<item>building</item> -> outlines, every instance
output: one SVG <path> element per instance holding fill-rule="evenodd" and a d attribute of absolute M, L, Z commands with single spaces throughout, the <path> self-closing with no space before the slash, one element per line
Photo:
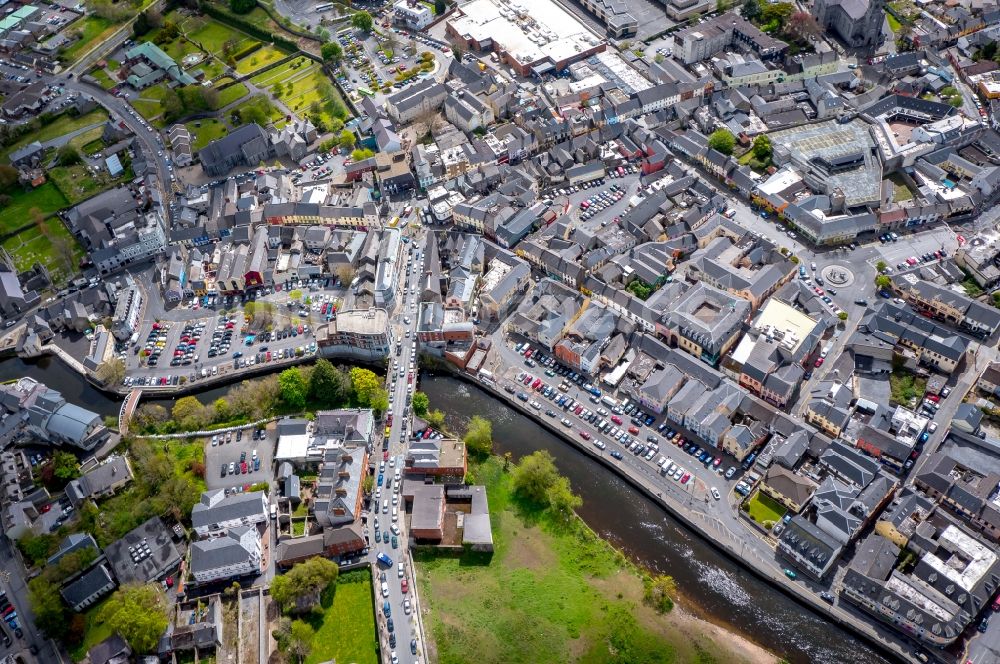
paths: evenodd
<path fill-rule="evenodd" d="M 140 90 L 154 84 L 167 76 L 175 83 L 179 85 L 193 85 L 198 82 L 183 70 L 177 62 L 152 42 L 141 42 L 126 51 L 126 65 L 129 69 L 128 84 L 136 90 Z"/>
<path fill-rule="evenodd" d="M 105 554 L 119 583 L 123 585 L 134 583 L 142 584 L 162 580 L 180 565 L 181 557 L 173 541 L 172 533 L 159 517 L 153 517 L 120 539 L 105 547 Z"/>
<path fill-rule="evenodd" d="M 420 439 L 409 442 L 405 458 L 403 472 L 408 476 L 440 479 L 457 482 L 464 481 L 467 466 L 466 461 L 466 447 L 464 441 L 449 439 Z"/>
<path fill-rule="evenodd" d="M 0 386 L 0 409 L 6 416 L 4 425 L 0 432 L 0 440 L 4 439 L 8 442 L 21 435 L 29 435 L 48 444 L 69 446 L 86 451 L 91 451 L 107 440 L 110 434 L 99 415 L 74 404 L 68 403 L 60 393 L 26 376 L 14 382 Z"/>
<path fill-rule="evenodd" d="M 339 311 L 335 319 L 317 327 L 315 336 L 317 345 L 321 353 L 337 355 L 348 353 L 360 354 L 367 357 L 381 358 L 388 355 L 394 342 L 391 327 L 388 323 L 389 317 L 385 309 L 373 309 L 364 310 Z"/>
<path fill-rule="evenodd" d="M 580 4 L 604 22 L 608 36 L 614 39 L 622 39 L 636 35 L 638 27 L 638 22 L 632 14 L 628 12 L 628 4 L 617 0 L 581 0 Z"/>
<path fill-rule="evenodd" d="M 812 9 L 813 16 L 825 31 L 833 31 L 850 48 L 873 47 L 879 44 L 885 12 L 882 0 L 816 0 Z"/>
<path fill-rule="evenodd" d="M 353 523 L 360 515 L 363 496 L 362 479 L 367 469 L 367 450 L 363 447 L 346 448 L 338 445 L 333 445 L 324 449 L 314 493 L 313 512 L 317 523 L 325 528 Z"/>
<path fill-rule="evenodd" d="M 79 613 L 85 610 L 113 591 L 117 585 L 105 563 L 101 562 L 63 586 L 61 593 L 67 604 L 75 611 Z"/>
<path fill-rule="evenodd" d="M 775 464 L 769 468 L 760 486 L 760 490 L 780 503 L 794 513 L 798 513 L 814 494 L 818 486 L 813 480 L 792 471 L 780 465 Z"/>
<path fill-rule="evenodd" d="M 225 535 L 229 529 L 244 526 L 254 526 L 267 521 L 269 506 L 266 493 L 261 491 L 234 493 L 227 497 L 223 489 L 204 491 L 200 502 L 194 506 L 191 517 L 194 530 L 201 537 L 214 537 Z"/>
<path fill-rule="evenodd" d="M 991 470 L 971 468 L 942 452 L 938 452 L 927 461 L 922 472 L 914 478 L 915 486 L 940 505 L 994 542 L 1000 541 L 1000 508 L 994 496 L 1000 484 L 1000 473 Z"/>
<path fill-rule="evenodd" d="M 224 536 L 193 543 L 191 547 L 190 569 L 196 583 L 203 584 L 260 573 L 262 561 L 261 540 L 260 532 L 256 526 L 237 526 L 229 529 Z"/>
<path fill-rule="evenodd" d="M 412 31 L 421 31 L 428 27 L 434 20 L 434 14 L 430 7 L 416 0 L 398 0 L 393 7 L 393 17 L 395 22 Z"/>
<path fill-rule="evenodd" d="M 86 499 L 95 499 L 114 495 L 118 489 L 132 481 L 133 477 L 132 469 L 127 456 L 113 455 L 106 459 L 99 465 L 87 471 L 80 477 L 71 481 L 66 487 L 66 494 L 76 507 Z"/>
<path fill-rule="evenodd" d="M 275 556 L 275 564 L 282 569 L 288 569 L 296 564 L 318 556 L 333 558 L 340 556 L 349 556 L 364 550 L 367 545 L 360 521 L 336 528 L 325 528 L 321 534 L 279 540 Z"/>
<path fill-rule="evenodd" d="M 722 356 L 735 344 L 751 311 L 751 303 L 703 283 L 698 283 L 690 288 L 673 303 L 672 308 L 657 325 L 658 331 L 671 345 L 675 345 L 694 356 L 713 366 L 717 364 Z"/>
<path fill-rule="evenodd" d="M 220 139 L 214 140 L 200 150 L 198 154 L 203 170 L 207 175 L 215 177 L 224 176 L 236 167 L 254 167 L 274 156 L 272 144 L 268 135 L 257 123 L 251 123 L 239 127 Z"/>
<path fill-rule="evenodd" d="M 729 12 L 674 32 L 674 54 L 684 65 L 690 65 L 706 59 L 734 45 L 740 45 L 754 52 L 760 60 L 778 60 L 787 49 L 787 44 L 766 34 L 734 12 Z M 685 0 L 677 5 L 686 9 L 696 3 L 691 0 Z"/>
<path fill-rule="evenodd" d="M 129 339 L 138 329 L 143 308 L 143 300 L 142 293 L 138 287 L 132 285 L 121 290 L 118 295 L 112 320 L 112 333 L 116 339 L 123 342 Z"/>
<path fill-rule="evenodd" d="M 386 98 L 385 107 L 390 118 L 397 124 L 406 124 L 426 113 L 435 111 L 441 107 L 448 95 L 448 89 L 432 77 L 422 79 L 414 85 L 408 86 Z"/>

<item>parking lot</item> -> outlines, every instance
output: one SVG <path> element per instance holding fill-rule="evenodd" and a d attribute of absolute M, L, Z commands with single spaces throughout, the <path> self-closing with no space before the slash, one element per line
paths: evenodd
<path fill-rule="evenodd" d="M 205 439 L 205 451 L 206 483 L 209 489 L 244 487 L 261 482 L 270 482 L 273 476 L 272 464 L 275 445 L 275 428 L 263 429 L 264 439 L 255 438 L 255 434 L 261 429 L 245 429 L 227 434 L 219 434 L 213 446 L 211 437 Z M 226 467 L 225 474 L 221 471 L 224 464 Z"/>
<path fill-rule="evenodd" d="M 949 255 L 953 255 L 958 247 L 957 235 L 946 226 L 941 226 L 914 234 L 900 234 L 897 241 L 876 245 L 877 249 L 882 260 L 895 270 L 900 263 L 905 263 L 909 257 L 918 257 L 941 250 L 945 251 Z"/>

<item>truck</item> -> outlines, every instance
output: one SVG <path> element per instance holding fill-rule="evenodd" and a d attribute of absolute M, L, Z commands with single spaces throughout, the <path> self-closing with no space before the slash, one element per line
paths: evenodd
<path fill-rule="evenodd" d="M 393 561 L 385 552 L 380 552 L 377 556 L 377 562 L 387 568 L 392 568 L 394 565 Z"/>
<path fill-rule="evenodd" d="M 610 408 L 614 408 L 618 405 L 617 400 L 609 395 L 605 395 L 600 398 L 602 403 Z"/>
<path fill-rule="evenodd" d="M 479 380 L 484 383 L 493 383 L 495 379 L 492 372 L 488 370 L 483 369 L 479 371 Z"/>

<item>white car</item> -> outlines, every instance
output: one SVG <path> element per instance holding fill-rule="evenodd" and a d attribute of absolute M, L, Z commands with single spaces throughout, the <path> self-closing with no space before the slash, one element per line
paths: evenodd
<path fill-rule="evenodd" d="M 389 588 L 387 582 L 382 582 L 381 585 L 381 591 L 382 595 L 384 598 L 388 598 L 389 594 Z"/>
<path fill-rule="evenodd" d="M 711 492 L 715 500 L 719 501 L 721 497 L 720 493 L 717 488 L 713 487 L 712 486 L 711 491 Z"/>

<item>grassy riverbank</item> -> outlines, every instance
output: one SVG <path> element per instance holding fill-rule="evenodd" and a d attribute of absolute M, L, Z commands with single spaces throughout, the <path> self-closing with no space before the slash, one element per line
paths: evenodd
<path fill-rule="evenodd" d="M 478 482 L 487 485 L 495 546 L 493 558 L 473 553 L 454 558 L 421 551 L 416 556 L 422 603 L 429 611 L 426 621 L 432 650 L 430 659 L 446 664 L 465 662 L 657 662 L 663 664 L 686 662 L 710 663 L 773 662 L 776 658 L 740 638 L 677 609 L 663 616 L 644 603 L 644 583 L 641 574 L 623 555 L 593 533 L 580 519 L 574 518 L 568 524 L 528 504 L 513 493 L 511 475 L 503 471 L 503 461 L 493 458 L 471 469 Z"/>

